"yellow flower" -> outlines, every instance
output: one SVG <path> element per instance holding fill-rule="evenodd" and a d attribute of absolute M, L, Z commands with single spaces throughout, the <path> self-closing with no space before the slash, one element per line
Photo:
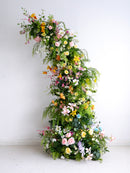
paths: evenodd
<path fill-rule="evenodd" d="M 67 52 L 64 52 L 64 55 L 68 56 L 69 55 L 69 51 L 65 51 Z"/>
<path fill-rule="evenodd" d="M 31 18 L 37 19 L 37 18 L 34 12 L 32 15 L 31 13 Z"/>
<path fill-rule="evenodd" d="M 97 80 L 95 78 L 94 82 L 96 83 Z"/>
<path fill-rule="evenodd" d="M 70 154 L 72 152 L 70 148 L 68 146 L 65 151 L 66 154 Z"/>
<path fill-rule="evenodd" d="M 78 96 L 78 94 L 79 93 L 75 92 L 75 96 Z"/>
<path fill-rule="evenodd" d="M 69 120 L 71 123 L 73 119 L 71 118 L 69 118 Z"/>
<path fill-rule="evenodd" d="M 66 41 L 64 41 L 65 46 L 68 42 Z"/>
<path fill-rule="evenodd" d="M 84 57 L 84 54 L 81 54 L 81 57 Z"/>
<path fill-rule="evenodd" d="M 86 134 L 86 132 L 82 131 L 81 134 L 82 138 L 85 138 Z"/>
<path fill-rule="evenodd" d="M 42 21 L 41 26 L 45 26 L 46 24 L 47 23 L 43 22 Z"/>
<path fill-rule="evenodd" d="M 87 109 L 88 108 L 88 104 L 85 104 L 84 110 L 85 109 Z"/>
<path fill-rule="evenodd" d="M 55 48 L 51 47 L 50 50 L 53 50 Z"/>
<path fill-rule="evenodd" d="M 68 74 L 68 70 L 65 70 L 64 73 L 67 74 Z"/>
<path fill-rule="evenodd" d="M 46 35 L 44 31 L 41 35 L 44 36 Z"/>
<path fill-rule="evenodd" d="M 90 136 L 91 135 L 93 134 L 93 130 L 91 128 L 89 131 Z"/>
<path fill-rule="evenodd" d="M 63 67 L 67 66 L 66 65 L 66 63 L 63 63 Z"/>
<path fill-rule="evenodd" d="M 78 56 L 74 56 L 74 59 L 72 59 L 76 62 L 80 61 L 79 57 Z"/>
<path fill-rule="evenodd" d="M 74 117 L 77 113 L 76 114 L 77 110 L 76 108 L 74 111 L 72 111 L 71 115 Z"/>
<path fill-rule="evenodd" d="M 91 109 L 94 110 L 94 105 L 93 106 L 92 104 Z"/>
<path fill-rule="evenodd" d="M 87 90 L 86 92 L 87 96 L 89 93 Z"/>
<path fill-rule="evenodd" d="M 56 48 L 57 53 L 58 52 L 58 48 Z"/>
<path fill-rule="evenodd" d="M 83 103 L 85 100 L 84 96 L 82 99 Z"/>
<path fill-rule="evenodd" d="M 87 84 L 91 83 L 90 82 L 89 78 L 87 78 L 86 81 Z"/>
<path fill-rule="evenodd" d="M 72 67 L 73 66 L 68 66 L 68 70 L 69 68 L 71 71 Z"/>
<path fill-rule="evenodd" d="M 75 45 L 74 44 L 74 48 L 77 48 L 79 46 Z"/>

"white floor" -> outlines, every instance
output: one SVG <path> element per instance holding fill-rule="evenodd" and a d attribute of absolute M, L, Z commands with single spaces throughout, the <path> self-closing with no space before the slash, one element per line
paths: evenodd
<path fill-rule="evenodd" d="M 103 161 L 104 162 L 100 163 L 96 161 L 84 161 L 76 162 L 78 161 L 73 161 L 59 160 L 61 159 L 54 160 L 45 153 L 42 152 L 42 148 L 39 146 L 0 146 L 0 173 L 130 173 L 130 147 L 112 147 L 110 148 L 110 152 L 104 155 L 103 157 Z"/>

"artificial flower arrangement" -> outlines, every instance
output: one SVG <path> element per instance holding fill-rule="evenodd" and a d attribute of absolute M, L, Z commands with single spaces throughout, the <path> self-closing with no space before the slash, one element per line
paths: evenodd
<path fill-rule="evenodd" d="M 81 50 L 77 45 L 76 35 L 70 32 L 65 26 L 64 22 L 60 22 L 54 19 L 51 14 L 46 20 L 43 10 L 41 16 L 40 14 L 38 19 L 34 13 L 30 15 L 28 13 L 24 8 L 23 13 L 26 18 L 22 23 L 19 23 L 22 29 L 20 32 L 21 34 L 25 34 L 26 38 L 26 45 L 33 38 L 36 42 L 34 45 L 32 53 L 42 55 L 43 52 L 46 52 L 46 56 L 43 61 L 43 63 L 51 63 L 47 66 L 47 70 L 43 71 L 43 75 L 44 74 L 51 78 L 50 93 L 56 97 L 43 112 L 43 117 L 49 116 L 50 120 L 50 126 L 40 131 L 39 133 L 42 139 L 41 142 L 45 151 L 51 155 L 54 159 L 59 158 L 65 159 L 83 160 L 102 160 L 101 155 L 107 151 L 108 151 L 107 142 L 113 140 L 113 137 L 107 137 L 104 133 L 104 131 L 101 126 L 100 122 L 96 122 L 92 94 L 96 92 L 97 80 L 99 76 L 99 72 L 94 68 L 86 67 L 85 63 L 89 61 L 87 53 L 85 50 Z"/>

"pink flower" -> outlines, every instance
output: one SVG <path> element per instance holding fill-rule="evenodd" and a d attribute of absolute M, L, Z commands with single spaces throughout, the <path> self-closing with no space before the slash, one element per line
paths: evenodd
<path fill-rule="evenodd" d="M 64 138 L 62 140 L 62 145 L 67 145 L 67 140 L 68 139 Z"/>
<path fill-rule="evenodd" d="M 40 42 L 41 40 L 42 39 L 38 36 L 35 38 L 33 39 L 37 42 Z"/>
<path fill-rule="evenodd" d="M 64 105 L 62 103 L 59 107 L 62 109 Z"/>
<path fill-rule="evenodd" d="M 63 82 L 62 87 L 65 87 L 64 83 Z"/>
<path fill-rule="evenodd" d="M 43 137 L 45 133 L 43 129 L 42 132 Z"/>
<path fill-rule="evenodd" d="M 57 26 L 59 24 L 56 20 L 55 23 Z"/>
<path fill-rule="evenodd" d="M 66 134 L 67 139 L 68 138 L 71 137 L 71 133 L 70 132 Z"/>
<path fill-rule="evenodd" d="M 83 87 L 82 88 L 82 89 L 85 93 L 87 90 Z"/>
<path fill-rule="evenodd" d="M 52 23 L 55 23 L 55 19 L 52 19 Z"/>
<path fill-rule="evenodd" d="M 58 83 L 59 85 L 59 81 L 55 81 L 55 87 Z"/>
<path fill-rule="evenodd" d="M 55 46 L 58 47 L 60 46 L 60 43 L 59 42 L 55 42 Z"/>
<path fill-rule="evenodd" d="M 74 42 L 72 41 L 69 43 L 70 47 L 73 47 L 74 46 Z"/>
<path fill-rule="evenodd" d="M 48 27 L 50 31 L 51 29 L 52 31 L 52 26 L 51 25 Z"/>
<path fill-rule="evenodd" d="M 92 160 L 93 154 L 89 154 L 85 160 Z"/>
<path fill-rule="evenodd" d="M 116 139 L 115 138 L 115 137 L 111 136 L 110 138 L 110 142 L 111 142 Z"/>
<path fill-rule="evenodd" d="M 28 22 L 31 23 L 30 18 L 28 18 Z"/>
<path fill-rule="evenodd" d="M 67 29 L 66 33 L 68 34 L 69 32 Z"/>
<path fill-rule="evenodd" d="M 76 104 L 74 103 L 69 103 L 69 107 L 73 112 L 74 108 L 75 106 L 76 108 Z"/>
<path fill-rule="evenodd" d="M 67 75 L 66 77 L 65 75 L 65 81 L 69 80 L 68 79 Z"/>
<path fill-rule="evenodd" d="M 83 67 L 79 67 L 79 70 L 84 71 Z"/>
<path fill-rule="evenodd" d="M 66 108 L 68 107 L 64 106 L 62 113 L 62 114 L 67 115 L 68 115 L 69 112 L 70 114 L 70 110 Z"/>
<path fill-rule="evenodd" d="M 59 31 L 59 28 L 57 26 L 56 28 L 56 32 L 58 35 Z"/>
<path fill-rule="evenodd" d="M 71 145 L 75 143 L 75 141 L 73 137 L 72 136 L 70 139 L 69 137 L 68 144 Z"/>
<path fill-rule="evenodd" d="M 59 39 L 63 37 L 59 34 L 57 34 L 57 38 Z"/>
<path fill-rule="evenodd" d="M 104 138 L 104 136 L 105 132 L 103 131 L 99 133 L 100 137 L 100 139 Z"/>

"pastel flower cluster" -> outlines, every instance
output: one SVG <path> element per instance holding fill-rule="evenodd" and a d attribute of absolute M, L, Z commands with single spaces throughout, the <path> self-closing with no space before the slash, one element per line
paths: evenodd
<path fill-rule="evenodd" d="M 45 151 L 52 155 L 53 159 L 59 158 L 66 159 L 82 160 L 80 159 L 89 160 L 101 160 L 102 154 L 108 151 L 107 146 L 107 140 L 111 141 L 114 139 L 112 136 L 109 138 L 107 137 L 99 124 L 95 120 L 95 107 L 93 103 L 92 94 L 96 92 L 96 88 L 97 80 L 99 76 L 99 72 L 94 68 L 86 67 L 86 63 L 88 62 L 88 55 L 86 51 L 79 48 L 77 44 L 76 35 L 70 32 L 70 30 L 66 28 L 64 22 L 60 22 L 55 20 L 53 16 L 48 16 L 48 19 L 46 19 L 44 13 L 42 13 L 38 19 L 35 13 L 30 14 L 23 8 L 27 23 L 24 22 L 19 24 L 22 29 L 19 34 L 26 34 L 26 44 L 30 42 L 31 39 L 36 40 L 33 49 L 33 54 L 40 54 L 42 57 L 44 52 L 46 52 L 46 56 L 43 61 L 43 63 L 50 63 L 51 65 L 50 67 L 48 64 L 47 69 L 44 69 L 43 74 L 51 80 L 50 88 L 50 92 L 54 98 L 49 105 L 43 112 L 43 117 L 47 116 L 50 118 L 49 122 L 50 126 L 39 132 L 42 139 L 41 143 Z"/>

